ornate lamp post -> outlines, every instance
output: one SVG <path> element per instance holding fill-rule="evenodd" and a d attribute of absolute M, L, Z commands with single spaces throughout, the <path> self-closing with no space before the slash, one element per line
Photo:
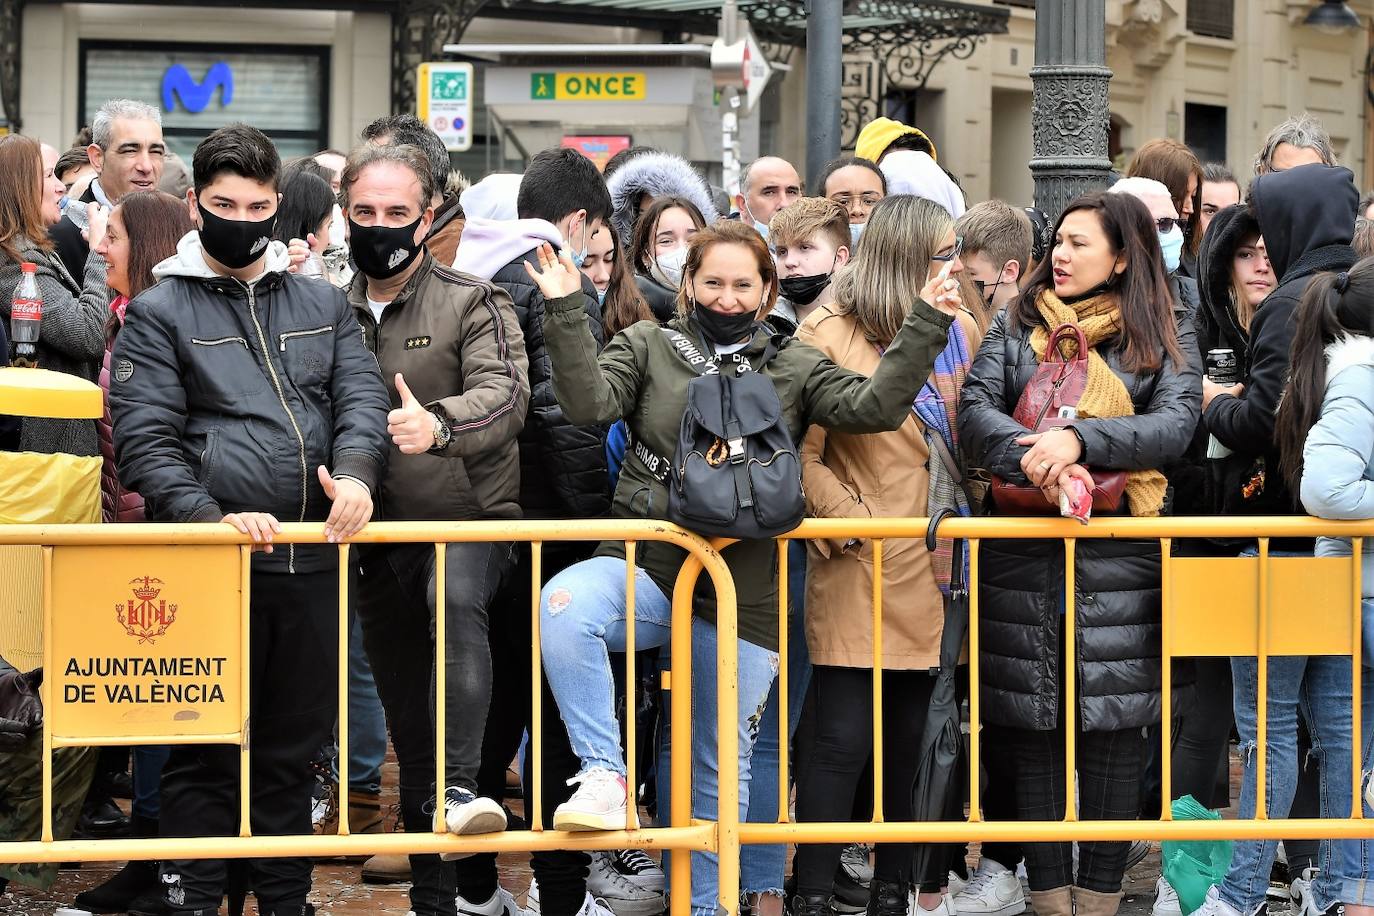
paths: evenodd
<path fill-rule="evenodd" d="M 1108 154 L 1109 105 L 1107 88 L 1113 72 L 1105 66 L 1105 0 L 1037 0 L 1035 64 L 1030 73 L 1033 81 L 1032 125 L 1034 150 L 1029 165 L 1034 177 L 1036 206 L 1046 212 L 1052 224 L 1074 196 L 1105 187 L 1111 166 Z"/>

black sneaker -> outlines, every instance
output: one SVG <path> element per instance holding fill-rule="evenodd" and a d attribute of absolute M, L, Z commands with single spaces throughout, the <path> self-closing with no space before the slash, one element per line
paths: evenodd
<path fill-rule="evenodd" d="M 834 911 L 831 899 L 820 895 L 797 895 L 792 898 L 787 908 L 789 916 L 834 916 Z"/>
<path fill-rule="evenodd" d="M 910 887 L 905 883 L 880 881 L 875 879 L 870 886 L 870 894 L 867 912 L 869 916 L 908 916 Z"/>

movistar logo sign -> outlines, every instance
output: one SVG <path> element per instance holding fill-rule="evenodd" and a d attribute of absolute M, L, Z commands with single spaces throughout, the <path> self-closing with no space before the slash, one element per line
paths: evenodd
<path fill-rule="evenodd" d="M 234 80 L 232 71 L 227 63 L 221 61 L 214 64 L 209 68 L 202 80 L 196 81 L 184 65 L 176 64 L 169 67 L 162 78 L 161 95 L 163 108 L 168 112 L 176 110 L 179 98 L 181 108 L 192 114 L 203 112 L 209 105 L 217 88 L 221 91 L 220 107 L 230 106 L 234 91 Z"/>

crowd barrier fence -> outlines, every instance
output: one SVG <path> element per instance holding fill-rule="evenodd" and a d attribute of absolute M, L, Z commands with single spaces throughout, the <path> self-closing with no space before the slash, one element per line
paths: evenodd
<path fill-rule="evenodd" d="M 779 734 L 788 734 L 788 541 L 800 539 L 872 540 L 874 812 L 868 823 L 796 823 L 790 815 L 789 780 L 780 778 L 777 823 L 742 823 L 738 815 L 739 785 L 733 770 L 719 774 L 719 815 L 714 822 L 691 818 L 691 676 L 690 600 L 703 571 L 717 592 L 718 760 L 738 759 L 735 586 L 722 556 L 729 540 L 706 541 L 672 524 L 646 520 L 375 523 L 339 550 L 339 783 L 347 784 L 348 555 L 352 544 L 433 542 L 436 552 L 436 606 L 443 607 L 445 544 L 459 542 L 521 542 L 531 546 L 532 695 L 540 692 L 539 599 L 543 543 L 623 540 L 632 561 L 638 544 L 663 541 L 687 551 L 672 597 L 671 667 L 662 680 L 672 712 L 671 812 L 667 826 L 639 827 L 630 810 L 625 830 L 574 834 L 555 831 L 541 823 L 543 729 L 538 701 L 533 704 L 528 830 L 461 838 L 445 834 L 440 810 L 432 833 L 349 834 L 347 792 L 340 792 L 337 835 L 253 836 L 249 824 L 248 621 L 251 547 L 223 525 L 0 526 L 0 546 L 41 547 L 44 681 L 44 815 L 40 839 L 0 843 L 0 862 L 226 857 L 625 848 L 717 852 L 722 908 L 737 910 L 741 845 L 787 843 L 1274 839 L 1374 837 L 1356 790 L 1348 819 L 1271 819 L 1263 809 L 1249 820 L 1172 821 L 1170 766 L 1162 766 L 1162 820 L 1081 821 L 1071 800 L 1061 821 L 988 822 L 973 791 L 965 821 L 893 823 L 882 811 L 882 598 L 884 546 L 891 541 L 926 538 L 929 519 L 811 519 L 779 539 Z M 1085 525 L 1057 518 L 946 518 L 938 535 L 967 539 L 970 576 L 968 785 L 980 786 L 979 559 L 982 542 L 998 538 L 1063 541 L 1065 582 L 1074 580 L 1076 546 L 1081 540 L 1106 539 L 1157 542 L 1161 548 L 1162 658 L 1165 673 L 1175 658 L 1243 656 L 1259 657 L 1257 778 L 1265 798 L 1267 658 L 1274 655 L 1362 656 L 1361 550 L 1374 522 L 1334 522 L 1301 517 L 1100 519 Z M 57 841 L 52 831 L 52 750 L 62 747 L 169 743 L 236 743 L 242 753 L 239 837 Z M 1352 537 L 1353 557 L 1270 556 L 1271 538 Z M 1257 558 L 1175 556 L 1178 542 L 1198 538 L 1259 539 Z M 1075 589 L 1066 586 L 1064 686 L 1075 691 Z M 277 544 L 322 543 L 319 524 L 284 524 Z M 1360 707 L 1352 704 L 1352 785 L 1361 788 Z M 626 716 L 628 785 L 639 784 L 635 717 Z M 436 694 L 444 694 L 444 618 L 436 616 Z M 1076 703 L 1066 703 L 1065 759 L 1074 760 Z M 676 855 L 671 864 L 672 886 L 687 887 L 690 856 Z M 627 690 L 636 686 L 634 628 L 629 628 L 625 661 Z M 1173 717 L 1165 715 L 1160 727 L 1164 761 L 1172 743 Z M 672 898 L 672 916 L 690 912 L 687 893 Z M 789 773 L 788 741 L 780 741 L 779 773 Z M 436 741 L 435 770 L 443 783 L 444 742 Z M 1074 767 L 1066 767 L 1066 799 L 1076 798 Z M 1361 664 L 1352 666 L 1352 697 L 1361 696 Z M 1162 709 L 1172 709 L 1171 678 L 1162 683 Z M 634 615 L 634 575 L 627 576 L 629 615 Z M 444 702 L 435 703 L 437 732 L 444 731 Z M 199 617 L 196 627 L 175 626 L 177 615 Z M 219 710 L 204 701 L 217 684 Z"/>

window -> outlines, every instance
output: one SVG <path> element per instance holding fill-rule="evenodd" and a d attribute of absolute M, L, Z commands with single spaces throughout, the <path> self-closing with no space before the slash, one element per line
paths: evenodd
<path fill-rule="evenodd" d="M 1203 163 L 1226 161 L 1227 111 L 1226 107 L 1186 102 L 1184 120 L 1184 140 Z"/>
<path fill-rule="evenodd" d="M 164 136 L 170 149 L 189 162 L 196 145 L 217 128 L 240 121 L 258 127 L 270 136 L 284 159 L 309 154 L 328 146 L 328 117 L 329 47 L 254 46 L 130 43 L 87 41 L 80 45 L 81 69 L 77 128 L 90 124 L 95 113 L 108 98 L 129 98 L 152 104 L 162 112 Z"/>
<path fill-rule="evenodd" d="M 1234 0 L 1187 0 L 1187 28 L 1198 35 L 1226 39 L 1231 39 L 1234 35 Z"/>

